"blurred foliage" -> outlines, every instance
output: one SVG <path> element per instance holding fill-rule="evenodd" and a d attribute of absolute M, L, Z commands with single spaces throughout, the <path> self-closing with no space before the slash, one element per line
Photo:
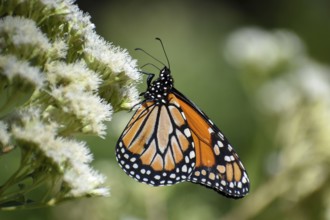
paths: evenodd
<path fill-rule="evenodd" d="M 329 14 L 329 1 L 322 0 L 312 1 L 240 1 L 145 1 L 82 1 L 78 3 L 82 9 L 90 14 L 99 34 L 130 51 L 132 56 L 139 60 L 140 65 L 150 62 L 150 58 L 141 53 L 133 51 L 135 47 L 141 47 L 161 60 L 165 60 L 161 48 L 153 37 L 162 37 L 170 60 L 176 87 L 203 109 L 227 136 L 245 164 L 251 181 L 251 192 L 246 198 L 239 200 L 231 200 L 221 196 L 213 191 L 194 184 L 184 183 L 169 187 L 156 188 L 139 183 L 127 176 L 116 163 L 114 151 L 116 141 L 132 114 L 123 112 L 115 114 L 108 130 L 108 136 L 104 141 L 93 137 L 88 140 L 95 156 L 95 166 L 106 174 L 112 190 L 110 199 L 85 199 L 78 202 L 69 202 L 60 206 L 46 209 L 5 213 L 0 213 L 0 219 L 48 219 L 52 220 L 63 219 L 118 219 L 122 220 L 155 219 L 159 220 L 178 219 L 330 219 L 329 163 L 330 159 L 329 138 L 329 77 L 330 44 L 325 43 L 330 37 Z M 240 34 L 246 36 L 243 28 L 252 26 L 253 31 L 266 39 L 275 38 L 276 45 L 283 45 L 284 55 L 289 53 L 291 43 L 285 45 L 284 39 L 278 39 L 276 30 L 286 29 L 285 33 L 289 33 L 301 47 L 289 56 L 285 57 L 285 62 L 279 62 L 272 68 L 258 68 L 271 60 L 273 53 L 279 53 L 279 47 L 271 49 L 259 50 L 260 41 L 252 42 L 259 57 L 242 63 L 228 51 L 229 39 Z M 250 42 L 246 41 L 239 49 L 243 54 Z M 145 90 L 145 84 L 141 84 L 140 91 Z M 158 71 L 150 67 L 149 71 Z M 265 54 L 258 54 L 266 50 Z"/>

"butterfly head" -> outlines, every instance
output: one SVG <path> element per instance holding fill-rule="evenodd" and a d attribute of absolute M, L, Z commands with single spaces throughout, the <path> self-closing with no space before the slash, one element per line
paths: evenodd
<path fill-rule="evenodd" d="M 148 101 L 153 101 L 157 104 L 161 104 L 162 103 L 164 104 L 168 102 L 167 97 L 173 87 L 173 79 L 171 75 L 171 72 L 169 68 L 165 66 L 164 68 L 160 70 L 160 72 L 159 77 L 155 80 L 148 86 L 147 90 L 144 94 L 144 98 Z"/>

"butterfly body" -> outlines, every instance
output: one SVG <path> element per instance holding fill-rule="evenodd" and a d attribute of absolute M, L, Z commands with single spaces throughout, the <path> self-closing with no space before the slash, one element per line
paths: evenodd
<path fill-rule="evenodd" d="M 170 69 L 165 66 L 160 72 L 159 77 L 152 81 L 154 74 L 148 74 L 147 85 L 147 90 L 143 93 L 144 99 L 123 132 L 116 145 L 116 158 L 121 168 L 130 176 L 140 182 L 155 186 L 170 185 L 185 181 L 196 183 L 211 188 L 228 197 L 235 198 L 240 198 L 246 195 L 249 190 L 249 180 L 245 169 L 238 156 L 223 134 L 206 115 L 195 104 L 174 88 Z"/>
<path fill-rule="evenodd" d="M 150 100 L 154 101 L 157 105 L 161 103 L 165 104 L 168 100 L 167 97 L 170 91 L 172 90 L 173 86 L 173 79 L 170 73 L 170 71 L 166 66 L 160 73 L 159 78 L 152 82 L 151 81 L 154 75 L 150 75 L 148 79 L 148 86 L 147 91 L 143 93 L 145 100 Z"/>

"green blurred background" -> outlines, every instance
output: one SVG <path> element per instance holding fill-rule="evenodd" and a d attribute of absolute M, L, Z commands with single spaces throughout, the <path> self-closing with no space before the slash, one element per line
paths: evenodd
<path fill-rule="evenodd" d="M 160 37 L 163 41 L 170 60 L 172 73 L 175 80 L 175 87 L 192 100 L 215 122 L 226 135 L 240 156 L 248 172 L 251 182 L 251 192 L 246 198 L 239 200 L 228 199 L 209 189 L 190 183 L 183 183 L 168 187 L 160 187 L 156 188 L 139 183 L 127 176 L 118 166 L 114 156 L 116 142 L 132 113 L 122 112 L 114 114 L 113 119 L 109 124 L 108 134 L 105 139 L 94 137 L 87 139 L 94 155 L 94 166 L 106 175 L 111 189 L 111 197 L 82 199 L 65 203 L 51 208 L 0 213 L 0 220 L 22 219 L 26 220 L 101 219 L 137 220 L 144 219 L 170 220 L 177 219 L 202 220 L 225 219 L 330 219 L 330 201 L 329 172 L 330 150 L 329 105 L 330 89 L 329 76 L 330 52 L 330 1 L 326 0 L 309 1 L 305 0 L 279 0 L 263 1 L 259 0 L 247 1 L 240 0 L 224 1 L 195 1 L 191 0 L 177 1 L 142 0 L 138 1 L 99 1 L 85 0 L 76 2 L 82 10 L 89 13 L 98 33 L 107 40 L 127 50 L 142 65 L 149 62 L 157 63 L 133 48 L 141 47 L 166 63 L 163 52 L 155 37 Z M 256 52 L 265 50 L 258 43 L 258 37 L 266 35 L 271 38 L 277 30 L 285 30 L 294 36 L 292 42 L 300 45 L 293 55 L 282 58 L 272 66 L 264 67 L 275 52 L 268 50 L 259 62 L 254 59 L 240 61 L 230 47 L 233 38 L 247 33 L 238 30 L 249 30 L 254 33 L 256 43 L 251 43 Z M 283 45 L 278 41 L 284 55 L 292 44 Z M 146 86 L 143 82 L 138 88 L 142 93 Z M 243 45 L 240 49 L 243 57 L 247 45 Z M 147 71 L 158 72 L 153 68 L 147 67 Z"/>

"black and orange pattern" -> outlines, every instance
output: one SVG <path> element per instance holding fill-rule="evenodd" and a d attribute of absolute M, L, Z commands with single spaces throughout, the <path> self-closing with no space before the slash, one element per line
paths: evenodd
<path fill-rule="evenodd" d="M 173 87 L 173 78 L 172 80 L 170 69 L 165 66 L 160 72 L 159 78 L 153 81 L 152 80 L 153 75 L 149 76 L 147 82 L 148 86 L 147 90 L 143 95 L 145 99 L 137 110 L 125 129 L 118 141 L 116 148 L 116 157 L 122 169 L 130 176 L 139 181 L 155 186 L 170 185 L 185 181 L 197 183 L 213 189 L 227 197 L 240 198 L 246 195 L 249 191 L 249 180 L 245 169 L 238 156 L 225 137 L 221 132 L 206 115 L 193 103 Z"/>

